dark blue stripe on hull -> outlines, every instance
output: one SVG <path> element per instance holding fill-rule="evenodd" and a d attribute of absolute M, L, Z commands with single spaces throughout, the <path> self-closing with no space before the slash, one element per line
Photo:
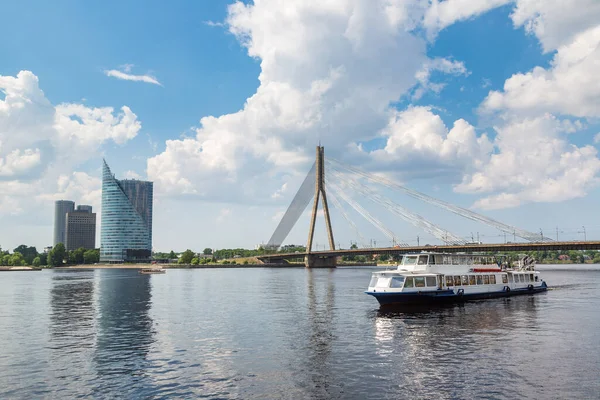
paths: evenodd
<path fill-rule="evenodd" d="M 547 286 L 530 289 L 526 288 L 507 291 L 470 294 L 458 294 L 453 291 L 433 291 L 417 293 L 383 293 L 364 292 L 373 296 L 377 299 L 381 306 L 399 305 L 410 304 L 438 304 L 462 302 L 472 300 L 509 297 L 519 295 L 532 294 L 547 291 Z"/>

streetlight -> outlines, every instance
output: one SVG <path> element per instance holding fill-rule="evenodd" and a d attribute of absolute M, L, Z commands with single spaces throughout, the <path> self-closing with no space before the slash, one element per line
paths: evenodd
<path fill-rule="evenodd" d="M 587 241 L 586 236 L 586 231 L 585 226 L 582 226 L 583 230 L 584 237 L 584 241 Z"/>
<path fill-rule="evenodd" d="M 541 242 L 545 241 L 544 240 L 543 232 L 541 228 L 540 227 Z"/>

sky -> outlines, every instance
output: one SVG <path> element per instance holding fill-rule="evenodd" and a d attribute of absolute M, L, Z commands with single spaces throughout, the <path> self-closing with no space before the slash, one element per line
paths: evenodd
<path fill-rule="evenodd" d="M 158 1 L 48 2 L 34 0 L 3 3 L 5 41 L 0 41 L 0 247 L 11 250 L 21 244 L 42 248 L 52 244 L 54 201 L 62 198 L 93 206 L 98 218 L 97 246 L 100 242 L 102 158 L 106 160 L 118 179 L 133 178 L 154 181 L 153 247 L 155 251 L 238 247 L 251 248 L 268 241 L 314 161 L 315 145 L 324 145 L 326 157 L 536 234 L 560 240 L 600 239 L 600 224 L 595 213 L 599 201 L 600 87 L 600 3 L 596 0 L 328 0 L 182 1 L 167 3 Z M 350 185 L 354 177 L 326 173 L 327 189 L 344 210 L 350 224 L 336 205 L 330 204 L 336 246 L 440 243 L 440 238 L 370 200 Z M 465 219 L 394 190 L 373 186 L 372 190 L 456 236 L 486 242 L 519 241 L 493 227 Z M 284 243 L 306 244 L 310 214 L 306 210 Z M 317 249 L 326 247 L 327 237 L 320 217 L 315 238 Z M 361 204 L 378 223 L 376 228 L 350 205 Z"/>

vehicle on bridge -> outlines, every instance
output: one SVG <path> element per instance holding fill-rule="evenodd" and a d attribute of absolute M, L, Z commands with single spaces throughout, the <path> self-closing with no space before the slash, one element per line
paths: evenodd
<path fill-rule="evenodd" d="M 375 297 L 383 308 L 394 305 L 441 303 L 459 302 L 469 300 L 501 297 L 542 292 L 547 290 L 547 285 L 535 269 L 535 261 L 529 256 L 523 257 L 514 268 L 498 261 L 495 257 L 484 255 L 424 252 L 404 255 L 396 270 L 377 271 L 373 273 L 366 293 Z"/>

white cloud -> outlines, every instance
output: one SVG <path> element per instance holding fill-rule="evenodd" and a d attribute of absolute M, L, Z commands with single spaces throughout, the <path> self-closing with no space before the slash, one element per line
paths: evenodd
<path fill-rule="evenodd" d="M 121 145 L 136 136 L 141 127 L 136 115 L 125 105 L 117 115 L 111 107 L 92 108 L 77 104 L 62 104 L 55 106 L 50 103 L 40 89 L 38 79 L 31 71 L 20 71 L 16 77 L 0 75 L 0 89 L 6 96 L 0 102 L 0 214 L 17 214 L 24 210 L 33 213 L 58 198 L 72 198 L 78 202 L 87 202 L 99 207 L 99 180 L 81 172 L 72 172 L 83 162 L 97 156 L 103 144 L 110 141 Z"/>
<path fill-rule="evenodd" d="M 26 149 L 24 150 L 16 149 L 5 156 L 5 158 L 0 157 L 0 176 L 10 176 L 19 175 L 19 173 L 27 171 L 39 165 L 41 161 L 40 153 L 40 149 Z"/>
<path fill-rule="evenodd" d="M 154 76 L 148 75 L 136 75 L 127 73 L 131 70 L 132 64 L 125 64 L 125 72 L 113 69 L 104 71 L 105 75 L 110 77 L 114 77 L 118 79 L 131 81 L 151 83 L 156 85 L 163 86 Z"/>
<path fill-rule="evenodd" d="M 416 85 L 439 91 L 442 84 L 430 82 L 431 71 L 453 74 L 466 74 L 466 68 L 461 62 L 440 58 L 431 60 L 426 57 L 426 39 L 410 32 L 420 23 L 425 7 L 422 1 L 360 0 L 303 0 L 289 1 L 267 0 L 252 4 L 234 3 L 229 8 L 226 21 L 229 29 L 247 49 L 249 55 L 261 60 L 260 85 L 255 94 L 248 98 L 242 110 L 223 116 L 202 118 L 194 137 L 167 141 L 164 152 L 148 160 L 148 176 L 156 182 L 157 189 L 172 195 L 222 196 L 230 199 L 229 193 L 243 194 L 249 200 L 253 195 L 271 202 L 270 196 L 284 183 L 282 176 L 308 170 L 314 157 L 312 148 L 320 141 L 328 150 L 328 154 L 341 159 L 347 156 L 345 149 L 348 144 L 376 138 L 394 112 L 390 104 L 405 95 Z"/>
<path fill-rule="evenodd" d="M 489 154 L 492 150 L 492 145 L 485 134 L 477 136 L 474 127 L 462 119 L 456 120 L 451 130 L 447 128 L 441 118 L 433 113 L 429 107 L 409 107 L 406 111 L 394 112 L 387 126 L 381 133 L 387 140 L 384 148 L 365 153 L 360 146 L 356 148 L 360 154 L 369 156 L 368 164 L 374 169 L 390 169 L 398 173 L 413 176 L 430 176 L 434 174 L 454 175 L 459 178 L 466 171 L 476 168 L 480 168 L 488 158 Z"/>
<path fill-rule="evenodd" d="M 598 25 L 600 18 L 600 2 L 596 0 L 516 0 L 516 6 L 511 16 L 515 27 L 523 26 L 528 33 L 537 35 L 545 51 L 548 52 L 573 42 L 575 36 L 588 29 Z"/>
<path fill-rule="evenodd" d="M 141 175 L 134 171 L 130 170 L 129 170 L 125 172 L 124 177 L 126 179 L 134 179 L 141 180 L 143 179 Z"/>
<path fill-rule="evenodd" d="M 283 193 L 285 193 L 287 189 L 288 184 L 286 181 L 280 188 L 271 195 L 271 198 L 275 199 L 278 198 L 282 197 Z"/>
<path fill-rule="evenodd" d="M 427 90 L 431 90 L 438 95 L 445 86 L 443 83 L 434 83 L 430 82 L 432 73 L 436 71 L 457 76 L 458 75 L 468 75 L 469 73 L 463 62 L 451 60 L 443 58 L 435 58 L 425 63 L 422 68 L 416 74 L 416 78 L 420 84 L 413 95 L 413 99 L 419 99 Z"/>
<path fill-rule="evenodd" d="M 430 6 L 427 10 L 424 17 L 423 24 L 428 31 L 428 35 L 431 39 L 435 37 L 438 32 L 458 21 L 466 20 L 486 12 L 492 9 L 512 2 L 514 0 L 445 0 L 447 1 L 432 0 Z"/>
<path fill-rule="evenodd" d="M 466 176 L 461 184 L 456 187 L 456 191 L 467 193 L 499 193 L 480 199 L 475 203 L 475 207 L 490 209 L 511 207 L 530 202 L 557 202 L 583 196 L 599 183 L 597 176 L 600 171 L 600 161 L 597 157 L 597 150 L 591 146 L 578 147 L 570 144 L 566 138 L 565 124 L 554 116 L 548 114 L 543 116 L 530 119 L 512 121 L 496 128 L 497 136 L 494 144 L 498 151 L 476 172 Z"/>
<path fill-rule="evenodd" d="M 491 91 L 479 108 L 483 114 L 493 113 L 497 116 L 496 137 L 494 143 L 497 152 L 491 156 L 489 164 L 473 174 L 466 176 L 456 191 L 490 194 L 475 203 L 475 207 L 488 208 L 512 207 L 527 202 L 556 202 L 584 196 L 599 183 L 600 163 L 596 149 L 590 145 L 576 146 L 569 143 L 568 136 L 594 123 L 600 115 L 600 84 L 596 77 L 600 62 L 600 3 L 595 1 L 552 1 L 518 0 L 512 18 L 515 26 L 524 26 L 526 31 L 537 36 L 546 52 L 557 49 L 550 66 L 545 68 L 539 66 L 526 73 L 518 73 L 506 80 L 502 91 Z M 583 119 L 575 119 L 556 116 L 575 116 Z"/>
<path fill-rule="evenodd" d="M 481 108 L 485 112 L 510 110 L 521 115 L 541 114 L 548 112 L 573 115 L 580 117 L 600 117 L 600 82 L 596 76 L 600 65 L 600 24 L 589 29 L 575 36 L 573 42 L 559 48 L 549 68 L 536 67 L 531 71 L 524 74 L 518 73 L 506 80 L 503 91 L 491 91 L 483 103 Z"/>

